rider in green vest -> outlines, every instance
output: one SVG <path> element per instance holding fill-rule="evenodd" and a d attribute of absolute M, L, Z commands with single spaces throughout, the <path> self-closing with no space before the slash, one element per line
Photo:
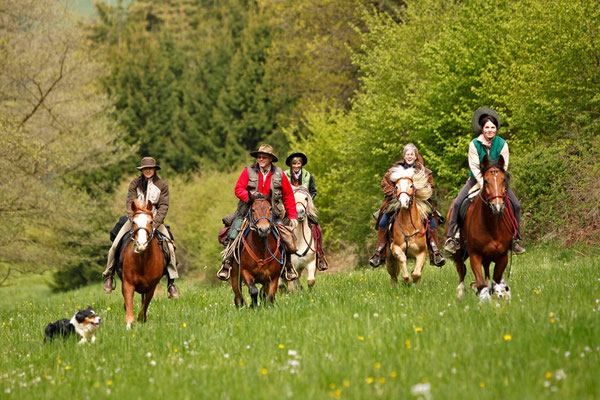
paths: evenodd
<path fill-rule="evenodd" d="M 286 164 L 291 168 L 284 171 L 293 188 L 303 186 L 308 190 L 313 200 L 316 196 L 317 192 L 314 179 L 311 173 L 307 171 L 304 167 L 307 163 L 307 157 L 304 153 L 298 152 L 293 152 L 286 158 Z M 313 229 L 316 240 L 316 250 L 318 262 L 317 263 L 317 268 L 321 271 L 328 269 L 327 261 L 323 249 L 321 228 L 317 220 L 309 218 L 309 221 Z"/>
<path fill-rule="evenodd" d="M 456 252 L 460 247 L 459 239 L 457 240 L 459 232 L 457 223 L 460 206 L 470 191 L 477 183 L 482 187 L 483 185 L 483 179 L 480 168 L 484 156 L 486 156 L 491 160 L 498 160 L 501 154 L 505 161 L 505 169 L 508 169 L 509 159 L 509 152 L 508 145 L 505 140 L 497 136 L 497 132 L 500 127 L 500 119 L 498 115 L 493 109 L 483 107 L 477 110 L 474 115 L 472 121 L 472 125 L 474 132 L 479 136 L 472 140 L 469 147 L 468 159 L 470 170 L 469 178 L 454 201 L 453 209 L 448 224 L 448 237 L 445 244 L 445 250 L 452 253 Z M 506 193 L 513 208 L 517 224 L 519 225 L 517 235 L 513 241 L 513 245 L 512 249 L 515 254 L 521 254 L 525 253 L 525 249 L 521 246 L 519 242 L 521 238 L 520 231 L 520 227 L 521 205 L 511 189 L 507 186 Z"/>

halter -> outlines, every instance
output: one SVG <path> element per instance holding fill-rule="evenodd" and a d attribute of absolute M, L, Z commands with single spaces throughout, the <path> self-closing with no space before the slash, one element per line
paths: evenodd
<path fill-rule="evenodd" d="M 133 220 L 135 216 L 140 214 L 144 214 L 148 215 L 152 217 L 152 213 L 144 211 L 137 211 L 131 216 L 132 226 L 130 231 L 130 235 L 133 241 L 135 241 L 135 239 L 134 238 L 138 231 L 143 230 L 147 231 L 148 237 L 147 241 L 150 242 L 154 235 L 155 230 L 153 227 L 152 231 L 149 230 L 145 227 L 138 226 L 138 228 L 134 229 L 133 228 L 134 224 Z"/>
<path fill-rule="evenodd" d="M 410 181 L 410 184 L 413 185 L 413 189 L 412 193 L 408 193 L 407 191 L 402 191 L 396 194 L 396 198 L 398 198 L 402 195 L 400 194 L 408 194 L 406 195 L 410 197 L 409 206 L 413 199 L 414 199 L 416 191 L 414 188 L 414 183 L 412 178 L 404 177 L 402 177 L 398 179 L 397 182 L 401 180 L 406 180 Z"/>
<path fill-rule="evenodd" d="M 254 219 L 253 210 L 254 209 L 250 208 L 250 219 L 254 228 L 258 228 L 256 224 L 259 221 L 263 219 L 266 219 L 269 223 L 271 226 L 272 222 L 272 218 L 266 217 L 259 217 L 258 219 Z"/>

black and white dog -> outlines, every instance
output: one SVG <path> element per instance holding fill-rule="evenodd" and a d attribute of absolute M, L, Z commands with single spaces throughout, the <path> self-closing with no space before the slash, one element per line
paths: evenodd
<path fill-rule="evenodd" d="M 498 299 L 503 299 L 509 301 L 511 300 L 511 294 L 509 286 L 506 283 L 505 279 L 502 279 L 500 283 L 496 284 L 493 280 L 491 286 L 483 288 L 480 293 L 479 297 L 481 302 L 489 301 L 493 298 Z"/>
<path fill-rule="evenodd" d="M 73 334 L 78 334 L 81 338 L 79 344 L 85 343 L 89 339 L 92 343 L 96 341 L 95 332 L 101 321 L 101 319 L 91 307 L 89 307 L 85 310 L 80 310 L 70 319 L 62 319 L 55 322 L 49 323 L 45 329 L 45 335 L 44 342 L 51 340 L 56 336 L 68 337 Z"/>

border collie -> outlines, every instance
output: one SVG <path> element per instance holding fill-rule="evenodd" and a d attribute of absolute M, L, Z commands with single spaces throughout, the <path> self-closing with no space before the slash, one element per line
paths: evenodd
<path fill-rule="evenodd" d="M 78 334 L 81 338 L 79 344 L 85 343 L 89 339 L 92 343 L 96 341 L 95 332 L 101 321 L 101 319 L 95 311 L 90 306 L 85 310 L 78 310 L 71 319 L 62 319 L 48 324 L 45 329 L 45 335 L 44 342 L 51 340 L 56 336 L 68 337 L 73 334 Z"/>
<path fill-rule="evenodd" d="M 486 287 L 482 289 L 479 296 L 481 301 L 488 301 L 494 298 L 499 299 L 503 299 L 509 301 L 511 300 L 511 294 L 509 286 L 506 283 L 504 277 L 498 285 L 493 280 L 491 287 Z"/>

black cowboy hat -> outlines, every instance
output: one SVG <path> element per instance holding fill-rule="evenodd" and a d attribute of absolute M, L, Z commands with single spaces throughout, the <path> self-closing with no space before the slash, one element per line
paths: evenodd
<path fill-rule="evenodd" d="M 475 134 L 480 134 L 482 130 L 481 121 L 484 118 L 488 116 L 494 118 L 498 123 L 497 129 L 500 129 L 501 124 L 499 115 L 492 109 L 487 107 L 483 107 L 476 110 L 472 118 L 472 128 Z"/>
<path fill-rule="evenodd" d="M 277 156 L 274 153 L 273 147 L 267 144 L 264 144 L 260 146 L 258 150 L 250 152 L 250 156 L 257 157 L 259 153 L 261 153 L 269 155 L 273 157 L 272 162 L 277 162 L 278 160 Z"/>
<path fill-rule="evenodd" d="M 300 157 L 302 160 L 302 166 L 305 166 L 307 163 L 307 157 L 304 153 L 300 152 L 292 152 L 286 159 L 285 163 L 287 164 L 285 165 L 291 166 L 291 160 L 296 157 Z"/>
<path fill-rule="evenodd" d="M 158 166 L 154 158 L 150 157 L 143 157 L 141 161 L 141 165 L 137 167 L 135 167 L 139 170 L 141 170 L 145 168 L 154 168 L 155 170 L 159 170 L 161 169 L 159 165 Z"/>

